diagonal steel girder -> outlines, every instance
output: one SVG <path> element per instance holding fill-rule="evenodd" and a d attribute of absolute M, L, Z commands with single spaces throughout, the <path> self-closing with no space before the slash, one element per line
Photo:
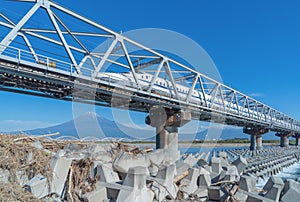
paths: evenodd
<path fill-rule="evenodd" d="M 179 80 L 183 83 L 189 83 L 189 90 L 186 96 L 183 100 L 187 103 L 190 103 L 191 96 L 195 89 L 199 93 L 204 104 L 202 107 L 206 107 L 208 109 L 215 104 L 222 105 L 222 111 L 229 113 L 236 110 L 240 117 L 247 117 L 257 121 L 264 119 L 264 122 L 272 125 L 291 124 L 290 128 L 294 128 L 299 127 L 300 123 L 288 116 L 256 100 L 198 72 L 191 67 L 186 66 L 161 54 L 115 32 L 103 26 L 69 10 L 49 0 L 22 0 L 35 3 L 28 13 L 17 23 L 15 24 L 3 15 L 0 15 L 9 23 L 7 23 L 12 29 L 1 42 L 0 51 L 0 56 L 13 40 L 18 35 L 22 36 L 28 47 L 31 47 L 30 43 L 25 34 L 29 34 L 47 40 L 52 40 L 37 34 L 40 32 L 57 33 L 61 42 L 53 40 L 51 41 L 64 47 L 79 76 L 81 64 L 78 66 L 72 52 L 74 50 L 84 53 L 86 58 L 92 61 L 94 68 L 92 79 L 97 79 L 96 76 L 100 71 L 105 62 L 113 62 L 108 56 L 113 56 L 114 46 L 110 52 L 109 48 L 100 58 L 101 62 L 97 65 L 93 63 L 93 56 L 89 56 L 90 51 L 80 41 L 76 36 L 78 35 L 91 36 L 98 36 L 116 39 L 116 42 L 121 44 L 127 64 L 122 64 L 114 61 L 114 64 L 117 64 L 130 70 L 139 89 L 140 88 L 136 73 L 136 66 L 133 66 L 132 57 L 127 51 L 126 42 L 134 45 L 154 55 L 152 63 L 159 64 L 153 72 L 152 80 L 148 87 L 148 93 L 149 93 L 158 77 L 159 73 L 163 73 L 162 66 L 165 70 L 164 73 L 168 75 L 175 93 L 175 98 L 179 100 L 178 93 L 176 88 Z M 105 34 L 89 33 L 84 31 L 80 32 L 72 32 L 53 11 L 52 7 L 97 28 L 105 32 Z M 31 17 L 39 8 L 46 9 L 50 19 L 56 30 L 39 30 L 33 28 L 21 29 Z M 173 64 L 185 70 L 190 76 L 175 78 L 173 74 L 178 70 L 173 69 Z M 64 35 L 71 35 L 75 40 L 80 45 L 81 49 L 74 47 L 66 42 Z M 34 49 L 30 49 L 31 55 L 36 56 Z M 63 26 L 66 31 L 60 29 L 58 23 Z M 211 103 L 208 103 L 208 96 L 210 96 Z M 143 68 L 151 64 L 151 60 L 149 64 L 145 64 Z"/>

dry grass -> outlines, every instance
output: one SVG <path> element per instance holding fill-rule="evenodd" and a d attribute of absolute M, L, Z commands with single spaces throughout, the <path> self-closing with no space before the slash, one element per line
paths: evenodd
<path fill-rule="evenodd" d="M 80 197 L 80 193 L 84 194 L 88 192 L 92 192 L 96 188 L 95 185 L 97 181 L 97 179 L 92 177 L 91 174 L 91 170 L 94 167 L 93 162 L 91 159 L 87 158 L 88 159 L 73 160 L 70 170 L 67 183 L 67 191 L 68 189 L 67 197 L 67 201 L 76 202 L 80 202 L 84 200 Z"/>
<path fill-rule="evenodd" d="M 18 185 L 17 171 L 22 173 L 29 179 L 33 178 L 36 174 L 41 174 L 51 181 L 52 171 L 50 167 L 50 161 L 52 154 L 65 147 L 68 144 L 72 143 L 77 145 L 82 149 L 88 147 L 89 143 L 77 141 L 60 141 L 37 137 L 33 137 L 22 135 L 0 135 L 0 169 L 8 170 L 10 174 L 9 179 L 9 184 L 0 183 L 0 202 L 5 201 L 40 201 L 22 187 Z M 91 175 L 91 169 L 93 169 L 93 159 L 85 158 L 87 159 L 73 160 L 69 173 L 67 184 L 67 189 L 66 200 L 68 201 L 77 202 L 84 201 L 81 197 L 81 192 L 82 194 L 93 191 L 96 187 L 94 186 L 99 179 L 95 178 Z M 121 151 L 129 152 L 133 155 L 150 152 L 141 150 L 137 147 L 128 145 L 118 142 L 114 142 L 109 153 L 114 157 Z M 31 144 L 36 141 L 39 141 L 44 149 L 38 149 Z"/>
<path fill-rule="evenodd" d="M 13 183 L 17 182 L 16 171 L 20 171 L 30 179 L 36 175 L 40 173 L 46 177 L 49 177 L 50 169 L 49 162 L 52 155 L 47 152 L 36 148 L 31 145 L 31 141 L 27 139 L 19 142 L 15 142 L 13 141 L 17 136 L 0 135 L 0 168 L 4 170 L 8 170 L 10 173 L 10 182 Z"/>
<path fill-rule="evenodd" d="M 17 184 L 9 183 L 1 183 L 0 181 L 0 202 L 38 202 L 42 202 L 42 201 L 38 199 L 29 192 L 27 192 L 24 188 Z"/>

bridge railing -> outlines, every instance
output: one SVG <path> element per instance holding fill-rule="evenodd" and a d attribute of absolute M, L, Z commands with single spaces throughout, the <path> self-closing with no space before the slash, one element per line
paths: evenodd
<path fill-rule="evenodd" d="M 10 46 L 6 46 L 8 47 L 5 47 L 5 51 L 1 52 L 3 53 L 1 54 L 18 60 L 19 61 L 24 61 L 33 63 L 38 64 L 44 66 L 48 69 L 49 68 L 61 70 L 71 74 L 75 72 L 75 68 L 73 64 L 60 60 L 50 57 L 43 55 L 30 52 L 25 50 Z M 89 76 L 93 74 L 94 70 L 89 69 L 84 67 L 81 67 L 81 74 L 87 76 Z M 0 46 L 2 46 L 1 43 Z"/>

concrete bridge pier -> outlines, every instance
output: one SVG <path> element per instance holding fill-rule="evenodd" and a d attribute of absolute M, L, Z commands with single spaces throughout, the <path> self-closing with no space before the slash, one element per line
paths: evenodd
<path fill-rule="evenodd" d="M 289 145 L 289 137 L 293 135 L 292 133 L 277 133 L 276 136 L 280 137 L 280 146 L 283 147 L 288 147 Z"/>
<path fill-rule="evenodd" d="M 156 149 L 165 149 L 174 150 L 174 151 L 178 150 L 178 127 L 172 126 L 158 126 L 160 127 L 156 127 Z"/>
<path fill-rule="evenodd" d="M 295 146 L 299 146 L 300 140 L 300 134 L 296 134 L 292 137 L 295 137 L 296 142 L 295 140 Z"/>
<path fill-rule="evenodd" d="M 146 118 L 145 122 L 149 125 L 156 128 L 156 149 L 163 149 L 171 155 L 173 160 L 178 160 L 180 157 L 180 153 L 178 149 L 178 131 L 179 127 L 183 126 L 191 120 L 191 111 L 175 111 L 157 106 L 151 108 L 148 116 Z"/>
<path fill-rule="evenodd" d="M 263 128 L 245 127 L 243 130 L 244 133 L 250 135 L 250 149 L 251 151 L 256 150 L 261 150 L 263 146 L 262 143 L 262 135 L 269 132 L 269 130 L 264 128 Z"/>
<path fill-rule="evenodd" d="M 256 135 L 256 139 L 257 147 L 256 145 L 257 150 L 261 150 L 263 146 L 262 145 L 262 135 Z"/>

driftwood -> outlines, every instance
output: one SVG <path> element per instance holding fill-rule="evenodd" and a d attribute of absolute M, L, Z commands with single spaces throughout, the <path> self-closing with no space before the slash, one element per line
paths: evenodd
<path fill-rule="evenodd" d="M 139 154 L 148 153 L 153 151 L 153 148 L 148 148 L 144 150 L 141 150 L 138 146 L 134 146 L 132 145 L 126 144 L 119 142 L 113 141 L 113 143 L 116 147 L 119 150 L 127 152 L 131 154 Z"/>
<path fill-rule="evenodd" d="M 26 136 L 17 138 L 12 141 L 15 142 L 21 141 L 25 140 L 29 140 L 27 139 L 31 140 L 43 138 L 55 136 L 57 136 L 61 133 L 58 132 L 56 133 L 48 134 L 37 136 Z"/>
<path fill-rule="evenodd" d="M 153 151 L 155 149 L 151 148 L 148 148 L 142 151 L 145 153 L 148 153 Z"/>
<path fill-rule="evenodd" d="M 217 186 L 223 184 L 234 184 L 234 185 L 238 183 L 235 181 L 220 181 L 218 182 L 210 185 L 213 186 Z"/>
<path fill-rule="evenodd" d="M 182 173 L 182 174 L 175 177 L 173 181 L 175 183 L 176 183 L 184 178 L 189 175 L 189 171 L 187 169 L 186 171 Z"/>

